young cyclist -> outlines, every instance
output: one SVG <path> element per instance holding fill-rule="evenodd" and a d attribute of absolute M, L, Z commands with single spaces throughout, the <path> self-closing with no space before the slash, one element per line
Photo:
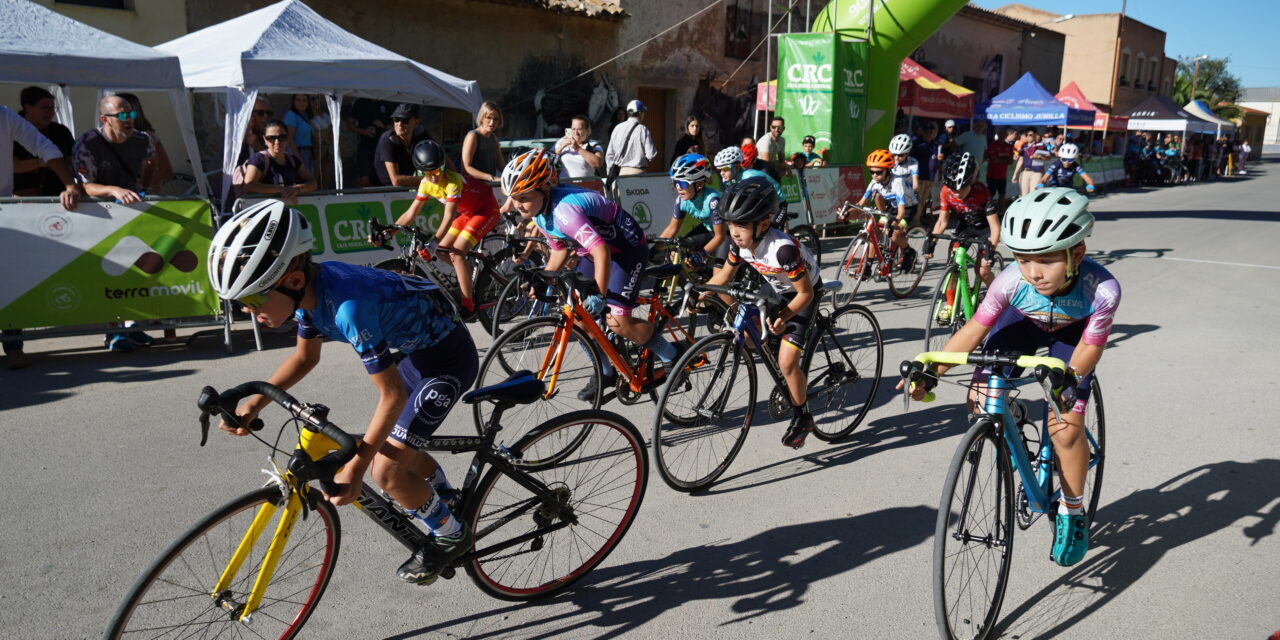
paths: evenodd
<path fill-rule="evenodd" d="M 672 219 L 660 234 L 659 238 L 672 238 L 678 234 L 686 214 L 698 220 L 699 226 L 689 232 L 688 237 L 698 238 L 706 254 L 714 256 L 717 269 L 723 265 L 729 249 L 724 224 L 719 215 L 721 193 L 705 184 L 711 175 L 709 159 L 699 154 L 684 154 L 674 161 L 669 173 L 677 193 Z"/>
<path fill-rule="evenodd" d="M 718 152 L 714 163 L 720 175 L 722 182 L 721 188 L 725 189 L 739 181 L 758 177 L 767 180 L 774 189 L 780 205 L 772 221 L 775 228 L 786 229 L 786 221 L 787 209 L 784 196 L 779 182 L 773 175 L 759 169 L 745 168 L 759 161 L 752 160 L 750 163 L 744 156 L 745 152 L 737 147 L 728 147 Z M 744 144 L 744 149 L 749 148 L 754 155 L 754 145 Z M 763 163 L 767 169 L 767 163 Z"/>
<path fill-rule="evenodd" d="M 432 283 L 421 278 L 337 262 L 312 263 L 313 232 L 302 214 L 277 200 L 265 200 L 235 215 L 219 229 L 212 242 L 207 264 L 211 283 L 218 296 L 250 311 L 259 323 L 276 328 L 295 316 L 298 324 L 296 349 L 267 380 L 285 390 L 297 384 L 320 362 L 322 337 L 352 344 L 380 398 L 355 456 L 333 479 L 343 490 L 327 499 L 340 506 L 358 498 L 366 470 L 371 469 L 374 481 L 427 527 L 430 545 L 415 552 L 398 570 L 399 578 L 417 584 L 431 584 L 448 561 L 472 547 L 473 537 L 469 527 L 454 516 L 439 494 L 449 486 L 434 458 L 416 448 L 440 426 L 456 399 L 474 383 L 479 365 L 471 335 Z M 236 412 L 247 426 L 269 402 L 264 396 L 253 396 L 240 405 Z M 249 431 L 222 423 L 222 430 L 245 436 Z M 398 363 L 393 348 L 403 356 Z"/>
<path fill-rule="evenodd" d="M 435 141 L 425 140 L 414 146 L 412 159 L 415 167 L 423 173 L 414 202 L 395 222 L 399 225 L 411 225 L 428 199 L 435 199 L 443 204 L 444 210 L 435 238 L 439 246 L 466 252 L 476 246 L 500 221 L 499 206 L 490 187 L 481 181 L 464 177 L 446 166 L 446 156 L 444 151 Z M 472 268 L 464 255 L 449 253 L 449 257 L 457 273 L 464 319 L 474 319 L 476 311 L 473 296 Z M 380 238 L 373 238 L 375 244 L 380 244 Z"/>
<path fill-rule="evenodd" d="M 806 329 L 815 312 L 818 290 L 821 286 L 819 270 L 812 254 L 791 236 L 770 225 L 778 205 L 776 193 L 769 181 L 756 177 L 742 180 L 725 190 L 722 217 L 726 222 L 732 242 L 726 267 L 713 275 L 708 284 L 725 285 L 733 281 L 739 267 L 744 263 L 757 270 L 775 291 L 790 301 L 766 321 L 767 330 L 782 337 L 778 355 L 778 365 L 787 383 L 794 416 L 782 439 L 783 446 L 801 448 L 815 424 L 807 406 L 807 382 L 800 366 Z"/>
<path fill-rule="evenodd" d="M 931 233 L 938 234 L 946 232 L 953 210 L 957 216 L 954 234 L 960 236 L 986 237 L 994 247 L 998 244 L 1000 235 L 999 218 L 991 200 L 989 191 L 986 186 L 975 181 L 978 170 L 978 163 L 969 152 L 961 152 L 948 157 L 942 169 L 943 186 L 940 193 L 939 217 Z M 976 262 L 979 276 L 985 284 L 990 285 L 994 277 L 991 271 L 992 262 L 988 256 L 980 254 Z M 925 244 L 925 258 L 931 258 L 937 241 L 931 238 Z M 948 304 L 954 304 L 954 300 L 948 300 Z"/>
<path fill-rule="evenodd" d="M 916 257 L 915 250 L 909 247 L 901 222 L 907 220 L 908 209 L 914 203 L 910 198 L 910 194 L 901 183 L 890 178 L 889 171 L 894 165 L 893 156 L 886 150 L 874 150 L 866 159 L 866 165 L 871 175 L 871 181 L 861 199 L 857 202 L 857 206 L 866 206 L 869 202 L 874 204 L 877 208 L 883 210 L 887 207 L 896 209 L 896 216 L 890 224 L 893 243 L 904 250 L 902 263 L 899 268 L 904 272 L 910 271 L 914 264 Z"/>
<path fill-rule="evenodd" d="M 902 184 L 904 192 L 911 194 L 913 198 L 911 206 L 914 206 L 916 196 L 919 192 L 919 162 L 910 156 L 912 145 L 911 138 L 905 134 L 897 134 L 890 141 L 888 151 L 893 157 L 895 162 L 890 174 L 893 180 Z"/>
<path fill-rule="evenodd" d="M 1036 191 L 1017 199 L 1003 216 L 1001 237 L 1016 260 L 996 277 L 974 317 L 949 340 L 943 350 L 967 352 L 981 345 L 984 352 L 1007 351 L 1026 354 L 1047 346 L 1050 355 L 1068 362 L 1069 381 L 1063 394 L 1063 421 L 1050 423 L 1050 432 L 1058 458 L 1062 496 L 1056 517 L 1051 559 L 1064 567 L 1078 563 L 1085 555 L 1089 542 L 1083 497 L 1090 450 L 1084 433 L 1084 414 L 1090 394 L 1094 370 L 1102 355 L 1121 296 L 1119 282 L 1104 268 L 1085 256 L 1085 239 L 1091 235 L 1095 217 L 1087 210 L 1088 198 L 1068 188 L 1055 187 Z M 912 388 L 912 396 L 919 400 L 937 381 L 929 380 Z M 983 383 L 991 373 L 984 369 L 974 373 L 974 382 Z M 950 367 L 940 364 L 935 373 L 944 373 Z"/>
<path fill-rule="evenodd" d="M 1047 186 L 1074 188 L 1074 179 L 1078 174 L 1086 184 L 1086 191 L 1092 194 L 1095 190 L 1095 184 L 1092 178 L 1076 160 L 1079 153 L 1078 146 L 1073 143 L 1065 143 L 1058 148 L 1057 153 L 1058 159 L 1048 164 L 1039 182 L 1035 186 L 1035 190 Z"/>
<path fill-rule="evenodd" d="M 566 186 L 550 186 L 553 161 L 543 149 L 534 149 L 513 159 L 503 170 L 502 189 L 514 201 L 516 209 L 524 219 L 533 221 L 546 238 L 552 251 L 545 268 L 555 272 L 563 267 L 572 248 L 580 258 L 578 272 L 594 277 L 599 292 L 583 299 L 583 306 L 595 316 L 603 313 L 608 305 L 608 326 L 618 335 L 648 348 L 665 364 L 669 365 L 679 354 L 678 348 L 663 338 L 647 320 L 632 317 L 636 295 L 649 254 L 645 235 L 632 216 L 620 206 L 593 191 Z M 606 387 L 616 384 L 616 372 L 606 359 L 604 365 Z M 589 400 L 595 396 L 595 386 L 590 384 L 579 393 L 579 399 Z"/>

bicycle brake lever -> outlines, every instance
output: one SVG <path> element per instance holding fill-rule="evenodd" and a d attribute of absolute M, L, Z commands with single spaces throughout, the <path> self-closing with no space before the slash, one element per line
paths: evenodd
<path fill-rule="evenodd" d="M 209 418 L 210 416 L 208 412 L 202 411 L 199 418 L 201 432 L 200 447 L 206 446 L 209 428 Z"/>

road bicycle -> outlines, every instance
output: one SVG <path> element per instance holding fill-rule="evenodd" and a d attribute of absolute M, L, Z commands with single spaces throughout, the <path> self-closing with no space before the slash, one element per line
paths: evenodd
<path fill-rule="evenodd" d="M 301 403 L 282 390 L 265 382 L 249 382 L 220 394 L 209 386 L 200 393 L 201 446 L 206 442 L 211 415 L 239 426 L 234 411 L 241 398 L 262 393 L 291 413 L 275 441 L 267 486 L 234 499 L 199 522 L 164 551 L 133 585 L 108 626 L 103 638 L 216 637 L 294 638 L 318 605 L 335 569 L 342 537 L 338 511 L 309 483 L 316 482 L 334 494 L 333 475 L 356 454 L 358 440 L 328 421 L 325 405 Z M 560 593 L 588 573 L 616 548 L 636 516 L 644 496 L 648 470 L 647 450 L 640 434 L 627 419 L 606 411 L 580 411 L 559 416 L 531 430 L 511 447 L 495 446 L 504 410 L 539 399 L 544 385 L 524 371 L 497 385 L 472 391 L 461 398 L 466 403 L 494 403 L 494 412 L 481 437 L 432 436 L 423 448 L 452 453 L 475 452 L 462 488 L 446 498 L 475 533 L 475 545 L 440 572 L 448 580 L 462 567 L 482 590 L 499 599 L 524 600 Z M 391 498 L 365 484 L 355 506 L 406 548 L 415 551 L 427 544 L 427 536 Z M 297 444 L 291 455 L 275 447 L 291 425 L 297 428 Z M 276 463 L 276 454 L 289 459 L 283 468 Z"/>
<path fill-rule="evenodd" d="M 902 363 L 900 372 L 904 379 L 904 404 L 908 402 L 910 385 L 922 380 L 929 364 L 968 365 L 994 368 L 986 385 L 960 384 L 975 391 L 981 412 L 970 416 L 971 426 L 962 438 L 951 461 L 943 487 L 935 533 L 933 564 L 934 611 L 942 639 L 983 639 L 993 635 L 1009 578 L 1013 555 L 1014 526 L 1025 531 L 1044 514 L 1055 514 L 1061 491 L 1053 486 L 1058 463 L 1048 431 L 1049 411 L 1060 420 L 1059 402 L 1067 366 L 1061 359 L 1022 355 L 945 352 L 926 352 Z M 1085 416 L 1085 434 L 1090 453 L 1084 493 L 1087 497 L 1086 520 L 1092 525 L 1100 497 L 1105 459 L 1105 429 L 1102 393 L 1095 375 Z M 1033 423 L 1033 405 L 1017 396 L 1019 387 L 1034 381 L 1040 385 L 1046 407 L 1039 428 Z M 1018 378 L 1004 374 L 1004 366 L 1033 370 L 1031 375 Z"/>
<path fill-rule="evenodd" d="M 939 234 L 928 234 L 931 240 L 940 239 L 950 241 L 950 258 L 935 289 L 925 326 L 925 351 L 940 351 L 953 334 L 973 317 L 982 298 L 984 284 L 977 271 L 983 257 L 992 261 L 992 275 L 998 275 L 1004 268 L 1004 259 L 987 238 L 969 235 Z M 971 253 L 970 248 L 977 249 Z"/>
<path fill-rule="evenodd" d="M 868 280 L 888 281 L 890 293 L 896 298 L 905 298 L 916 289 L 929 263 L 923 256 L 923 245 L 928 233 L 921 227 L 915 226 L 908 228 L 905 221 L 899 223 L 907 236 L 908 246 L 915 250 L 916 256 L 909 270 L 901 269 L 905 251 L 892 242 L 892 233 L 887 232 L 890 217 L 876 209 L 845 202 L 837 213 L 839 218 L 845 219 L 851 211 L 866 219 L 864 226 L 855 234 L 838 265 L 837 278 L 842 286 L 841 291 L 831 300 L 836 307 L 851 303 L 862 283 Z"/>
<path fill-rule="evenodd" d="M 737 303 L 728 330 L 704 337 L 678 360 L 658 401 L 653 434 L 654 457 L 661 478 L 675 490 L 690 492 L 708 488 L 726 471 L 741 448 L 755 417 L 757 392 L 756 358 L 760 359 L 775 384 L 767 404 L 770 416 L 777 420 L 790 419 L 793 412 L 788 388 L 777 361 L 773 340 L 765 340 L 759 327 L 767 306 L 780 307 L 785 301 L 773 291 L 751 291 L 739 286 L 700 285 L 697 289 L 727 295 Z M 883 348 L 879 325 L 871 311 L 859 305 L 846 305 L 831 313 L 823 311 L 820 297 L 804 338 L 805 349 L 800 364 L 808 379 L 807 402 L 815 423 L 814 435 L 823 441 L 835 441 L 850 434 L 866 416 L 879 385 Z"/>
<path fill-rule="evenodd" d="M 618 373 L 614 396 L 623 404 L 631 405 L 653 396 L 666 377 L 658 373 L 654 355 L 646 348 L 638 346 L 608 330 L 582 306 L 582 297 L 597 292 L 594 280 L 575 271 L 541 272 L 535 274 L 542 282 L 534 286 L 535 293 L 552 287 L 555 300 L 562 301 L 557 313 L 524 321 L 501 334 L 490 348 L 480 366 L 478 384 L 490 384 L 518 370 L 530 370 L 547 385 L 541 401 L 522 407 L 512 422 L 523 424 L 536 424 L 552 416 L 576 409 L 601 407 L 605 392 L 603 362 L 606 357 Z M 677 344 L 692 345 L 699 319 L 726 314 L 725 306 L 712 304 L 702 313 L 688 316 L 684 323 L 663 304 L 665 283 L 681 269 L 680 265 L 660 265 L 644 269 L 644 277 L 656 280 L 652 290 L 637 296 L 634 314 L 643 316 L 670 341 Z M 486 424 L 485 405 L 475 405 L 476 425 Z M 507 437 L 523 435 L 517 430 Z"/>

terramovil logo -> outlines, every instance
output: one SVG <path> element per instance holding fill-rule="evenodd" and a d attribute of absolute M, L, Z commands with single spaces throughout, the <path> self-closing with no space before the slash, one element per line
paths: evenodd
<path fill-rule="evenodd" d="M 168 265 L 185 273 L 192 272 L 199 264 L 199 258 L 178 239 L 168 235 L 162 235 L 150 244 L 138 237 L 130 235 L 122 238 L 102 259 L 101 266 L 104 273 L 113 277 L 121 276 L 133 267 L 148 275 L 156 275 Z"/>

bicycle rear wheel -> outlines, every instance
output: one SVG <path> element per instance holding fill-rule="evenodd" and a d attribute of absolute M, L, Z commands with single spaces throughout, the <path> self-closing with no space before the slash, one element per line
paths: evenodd
<path fill-rule="evenodd" d="M 935 532 L 933 567 L 934 608 L 939 631 L 944 639 L 984 639 L 990 635 L 996 623 L 1007 585 L 1012 560 L 1014 528 L 1013 472 L 998 427 L 986 417 L 977 419 L 962 439 L 951 462 L 944 485 Z"/>
<path fill-rule="evenodd" d="M 819 323 L 821 333 L 804 355 L 803 370 L 808 372 L 808 405 L 815 424 L 814 435 L 825 442 L 835 441 L 852 433 L 865 417 L 874 399 L 879 386 L 882 367 L 883 346 L 879 325 L 871 311 L 860 305 L 847 305 Z"/>
<path fill-rule="evenodd" d="M 708 487 L 725 472 L 744 442 L 754 414 L 757 386 L 755 366 L 750 354 L 736 342 L 735 334 L 719 333 L 703 338 L 676 362 L 659 399 L 655 416 L 653 442 L 656 464 L 662 479 L 675 490 L 689 492 Z"/>
<path fill-rule="evenodd" d="M 576 325 L 568 337 L 551 396 L 526 405 L 518 405 L 504 412 L 504 428 L 495 444 L 511 445 L 519 440 L 534 426 L 575 410 L 600 408 L 603 391 L 601 360 L 591 338 Z M 497 384 L 508 378 L 512 373 L 523 370 L 540 372 L 562 328 L 563 318 L 558 315 L 530 319 L 516 325 L 501 335 L 490 348 L 482 363 L 477 377 L 476 388 Z M 480 402 L 472 406 L 477 432 L 482 434 L 493 409 L 492 403 Z M 590 401 L 579 400 L 579 393 L 593 382 L 596 389 Z M 548 369 L 543 378 L 549 384 L 554 369 Z"/>
<path fill-rule="evenodd" d="M 958 281 L 960 274 L 959 269 L 953 264 L 949 264 L 945 270 L 935 289 L 932 301 L 927 310 L 928 315 L 925 326 L 924 351 L 940 351 L 950 338 L 965 322 L 963 305 L 958 299 Z"/>
<path fill-rule="evenodd" d="M 473 295 L 473 300 L 477 313 L 477 320 L 486 331 L 491 331 L 498 304 L 501 299 L 501 295 L 508 283 L 508 278 L 496 269 L 482 263 L 476 267 L 478 268 Z"/>
<path fill-rule="evenodd" d="M 1085 429 L 1090 451 L 1089 468 L 1086 477 L 1086 484 L 1083 495 L 1087 495 L 1086 515 L 1091 527 L 1099 504 L 1105 461 L 1105 426 L 1102 395 L 1098 381 L 1095 375 L 1088 405 L 1085 414 Z"/>
<path fill-rule="evenodd" d="M 924 245 L 928 238 L 928 234 L 923 227 L 915 226 L 906 232 L 908 246 L 914 250 L 915 257 L 910 270 L 902 271 L 898 267 L 903 259 L 903 250 L 895 247 L 893 251 L 895 268 L 889 273 L 889 288 L 892 295 L 900 299 L 909 296 L 917 287 L 927 267 L 928 262 L 924 257 Z"/>
<path fill-rule="evenodd" d="M 822 255 L 820 239 L 814 229 L 808 225 L 801 225 L 791 229 L 790 234 L 798 241 L 810 250 L 814 257 L 817 265 L 821 270 L 821 259 Z"/>
<path fill-rule="evenodd" d="M 488 323 L 484 326 L 491 336 L 497 337 L 512 324 L 535 317 L 541 317 L 547 312 L 555 309 L 555 305 L 530 298 L 528 294 L 531 287 L 535 286 L 536 280 L 518 273 L 507 281 L 490 310 Z"/>
<path fill-rule="evenodd" d="M 551 489 L 555 503 L 550 505 L 510 476 L 491 468 L 473 492 L 475 498 L 464 516 L 475 532 L 478 553 L 523 536 L 530 538 L 469 561 L 465 568 L 479 587 L 494 597 L 509 600 L 524 600 L 551 595 L 568 588 L 605 559 L 622 539 L 638 512 L 647 486 L 648 462 L 644 442 L 636 428 L 624 418 L 611 412 L 595 410 L 567 413 L 537 427 L 510 449 L 517 460 L 544 459 L 560 453 L 563 441 L 580 441 L 569 455 L 559 455 L 554 463 L 531 465 L 517 463 L 517 468 Z"/>
<path fill-rule="evenodd" d="M 842 284 L 840 290 L 832 296 L 833 308 L 839 308 L 853 302 L 857 292 L 863 281 L 870 277 L 873 259 L 869 240 L 867 235 L 859 233 L 849 245 L 837 267 L 836 279 Z"/>
<path fill-rule="evenodd" d="M 234 499 L 195 525 L 173 544 L 142 574 L 118 609 L 103 638 L 114 639 L 170 637 L 254 637 L 288 639 L 296 636 L 316 607 L 332 575 L 340 547 L 340 524 L 336 510 L 328 501 L 318 500 L 309 517 L 296 519 L 262 601 L 249 622 L 239 622 L 239 615 L 257 578 L 285 501 L 278 486 L 269 486 Z M 281 508 L 253 541 L 247 557 L 227 588 L 215 594 L 213 590 L 261 508 Z"/>

